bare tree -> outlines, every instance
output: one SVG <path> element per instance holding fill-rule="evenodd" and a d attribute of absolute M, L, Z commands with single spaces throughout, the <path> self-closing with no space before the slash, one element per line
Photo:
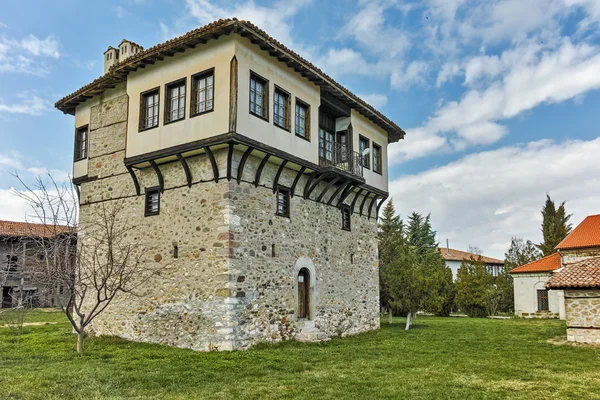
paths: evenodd
<path fill-rule="evenodd" d="M 77 352 L 83 353 L 86 329 L 94 319 L 108 307 L 118 294 L 126 293 L 135 295 L 135 290 L 156 272 L 144 266 L 143 258 L 146 252 L 141 242 L 141 235 L 136 234 L 135 227 L 120 222 L 126 218 L 120 218 L 125 208 L 122 200 L 102 201 L 90 207 L 85 226 L 78 226 L 78 192 L 70 185 L 60 185 L 48 174 L 48 183 L 38 177 L 33 186 L 28 186 L 18 175 L 16 176 L 27 190 L 18 194 L 27 201 L 33 211 L 33 217 L 48 227 L 49 234 L 39 240 L 39 247 L 43 253 L 45 279 L 48 285 L 59 290 L 58 302 L 62 310 L 70 321 L 77 336 Z"/>

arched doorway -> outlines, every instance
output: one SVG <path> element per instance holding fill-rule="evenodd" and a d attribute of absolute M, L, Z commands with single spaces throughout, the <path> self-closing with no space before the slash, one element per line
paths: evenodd
<path fill-rule="evenodd" d="M 297 277 L 298 297 L 298 315 L 297 313 L 299 319 L 311 319 L 310 310 L 310 272 L 306 268 L 302 268 L 298 273 Z"/>

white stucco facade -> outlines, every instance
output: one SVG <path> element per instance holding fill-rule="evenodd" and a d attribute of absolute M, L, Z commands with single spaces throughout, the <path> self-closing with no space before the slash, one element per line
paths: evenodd
<path fill-rule="evenodd" d="M 548 291 L 548 301 L 549 311 L 538 311 L 538 290 L 545 290 L 545 284 L 552 274 L 547 272 L 535 273 L 513 274 L 514 286 L 514 297 L 515 315 L 526 318 L 547 317 L 558 317 L 565 320 L 565 315 L 564 294 L 562 290 L 556 290 Z"/>

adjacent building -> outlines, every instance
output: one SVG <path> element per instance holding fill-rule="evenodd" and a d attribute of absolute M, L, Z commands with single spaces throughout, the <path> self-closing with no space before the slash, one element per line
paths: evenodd
<path fill-rule="evenodd" d="M 564 292 L 565 311 L 567 326 L 567 337 L 569 341 L 600 344 L 600 215 L 592 215 L 585 219 L 557 246 L 562 262 L 561 268 L 554 273 L 546 283 L 546 287 L 551 292 Z"/>
<path fill-rule="evenodd" d="M 92 333 L 116 335 L 130 339 L 202 350 L 244 349 L 258 342 L 293 339 L 316 340 L 373 330 L 379 327 L 377 216 L 379 208 L 388 195 L 387 146 L 405 136 L 397 125 L 307 61 L 247 21 L 220 20 L 146 50 L 128 40 L 104 53 L 105 75 L 55 103 L 59 110 L 74 116 L 75 145 L 73 174 L 80 193 L 80 224 L 83 235 L 101 205 L 119 201 L 126 215 L 121 222 L 135 226 L 143 233 L 139 239 L 149 245 L 152 268 L 160 267 L 160 273 L 140 287 L 138 296 L 121 296 L 93 322 Z"/>
<path fill-rule="evenodd" d="M 46 225 L 22 222 L 0 221 L 0 282 L 1 296 L 0 308 L 9 308 L 19 305 L 34 307 L 53 307 L 59 305 L 59 297 L 62 293 L 61 288 L 48 285 L 44 275 L 45 261 L 44 241 L 66 232 L 66 228 Z"/>
<path fill-rule="evenodd" d="M 463 261 L 476 260 L 480 260 L 484 262 L 489 272 L 493 277 L 497 277 L 504 265 L 504 261 L 490 257 L 484 256 L 470 252 L 453 249 L 448 247 L 444 248 L 440 248 L 439 251 L 441 255 L 444 259 L 447 266 L 452 270 L 453 280 L 456 282 L 458 271 Z"/>
<path fill-rule="evenodd" d="M 546 283 L 553 273 L 561 268 L 561 256 L 558 252 L 548 256 L 511 270 L 510 273 L 512 275 L 514 284 L 514 301 L 515 315 L 526 318 L 565 318 L 564 292 L 560 291 L 548 291 L 546 287 Z"/>

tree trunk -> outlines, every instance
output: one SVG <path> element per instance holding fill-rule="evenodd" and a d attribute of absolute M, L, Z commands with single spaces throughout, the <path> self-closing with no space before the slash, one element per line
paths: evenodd
<path fill-rule="evenodd" d="M 409 329 L 412 324 L 412 314 L 410 311 L 407 316 L 406 324 L 405 329 L 405 330 L 409 330 Z"/>
<path fill-rule="evenodd" d="M 393 315 L 391 307 L 388 310 L 388 312 L 389 324 L 393 324 Z"/>
<path fill-rule="evenodd" d="M 84 333 L 82 330 L 82 332 L 77 334 L 77 352 L 81 354 L 84 352 Z"/>

